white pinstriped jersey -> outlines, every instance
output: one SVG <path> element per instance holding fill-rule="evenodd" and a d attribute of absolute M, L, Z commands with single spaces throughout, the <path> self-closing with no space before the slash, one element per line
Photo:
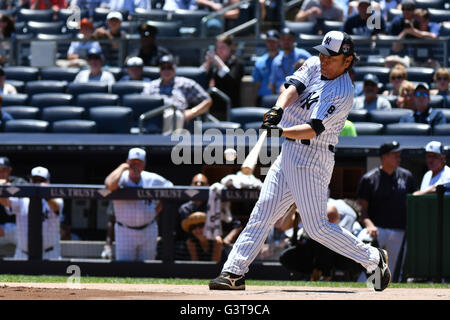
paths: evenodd
<path fill-rule="evenodd" d="M 353 84 L 347 72 L 340 76 L 332 80 L 322 80 L 321 71 L 320 60 L 317 55 L 306 60 L 304 64 L 291 76 L 287 77 L 286 80 L 292 79 L 301 82 L 306 88 L 296 101 L 289 106 L 284 110 L 283 117 L 280 125 L 285 128 L 305 123 L 311 119 L 317 119 L 322 120 L 325 130 L 318 136 L 312 139 L 312 143 L 337 145 L 338 137 L 343 128 L 349 112 L 351 110 L 353 102 Z"/>
<path fill-rule="evenodd" d="M 132 227 L 138 227 L 153 222 L 156 216 L 155 206 L 155 202 L 151 200 L 115 200 L 113 201 L 116 220 L 118 221 Z M 138 184 L 134 183 L 129 177 L 129 171 L 125 170 L 122 174 L 119 180 L 119 188 L 135 187 L 134 188 L 138 187 L 142 188 L 159 187 L 164 188 L 173 186 L 172 182 L 169 181 L 157 174 L 145 171 L 141 171 L 141 178 Z"/>

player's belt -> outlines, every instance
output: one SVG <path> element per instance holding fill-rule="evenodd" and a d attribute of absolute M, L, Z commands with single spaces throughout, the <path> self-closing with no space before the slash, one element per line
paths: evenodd
<path fill-rule="evenodd" d="M 144 229 L 151 224 L 151 223 L 140 226 L 129 226 L 117 221 L 117 224 L 120 226 L 135 230 L 140 230 Z"/>
<path fill-rule="evenodd" d="M 310 140 L 306 139 L 302 139 L 301 141 L 300 139 L 300 143 L 305 145 L 309 145 L 311 144 Z M 335 147 L 333 145 L 329 144 L 328 146 L 328 150 L 334 153 L 335 151 Z M 286 138 L 286 140 L 293 141 L 293 142 L 297 142 L 299 140 L 288 138 Z"/>

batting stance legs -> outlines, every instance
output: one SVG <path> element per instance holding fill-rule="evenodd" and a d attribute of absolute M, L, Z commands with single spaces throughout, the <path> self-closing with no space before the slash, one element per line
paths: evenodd
<path fill-rule="evenodd" d="M 334 163 L 334 154 L 324 146 L 314 145 L 307 146 L 296 142 L 286 141 L 283 145 L 283 151 L 270 169 L 262 187 L 259 199 L 252 212 L 249 221 L 234 245 L 224 266 L 222 271 L 238 275 L 244 275 L 260 250 L 266 238 L 269 231 L 278 219 L 282 217 L 292 203 L 295 202 L 301 217 L 306 232 L 315 240 L 338 253 L 358 262 L 370 272 L 375 270 L 379 262 L 379 251 L 375 248 L 360 241 L 349 232 L 337 225 L 329 222 L 326 213 L 326 207 L 328 195 L 328 188 Z M 240 287 L 244 288 L 243 277 Z"/>

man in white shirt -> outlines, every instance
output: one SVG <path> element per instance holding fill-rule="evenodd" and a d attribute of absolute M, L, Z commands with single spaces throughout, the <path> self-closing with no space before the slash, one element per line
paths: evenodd
<path fill-rule="evenodd" d="M 365 109 L 369 111 L 376 110 L 389 110 L 392 108 L 390 102 L 386 99 L 378 95 L 379 88 L 378 86 L 380 82 L 379 81 L 377 76 L 369 73 L 364 76 L 363 81 L 363 90 L 364 94 L 355 98 L 353 102 L 352 110 L 361 109 Z"/>
<path fill-rule="evenodd" d="M 88 60 L 89 69 L 80 71 L 74 80 L 75 83 L 89 82 L 92 81 L 106 82 L 110 86 L 115 83 L 115 79 L 112 73 L 108 71 L 102 70 L 104 58 L 100 50 L 95 47 L 93 47 L 89 50 L 87 58 Z"/>
<path fill-rule="evenodd" d="M 427 144 L 425 148 L 426 154 L 426 163 L 429 170 L 425 173 L 419 190 L 413 193 L 415 195 L 422 195 L 436 192 L 436 185 L 444 185 L 450 187 L 450 167 L 446 165 L 446 159 L 445 148 L 440 141 L 432 141 Z M 450 190 L 445 193 L 450 195 Z"/>

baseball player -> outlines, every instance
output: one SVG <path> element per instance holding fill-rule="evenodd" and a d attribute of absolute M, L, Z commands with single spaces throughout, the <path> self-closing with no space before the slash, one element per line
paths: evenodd
<path fill-rule="evenodd" d="M 162 206 L 158 201 L 144 200 L 114 200 L 113 202 L 115 217 L 115 224 L 114 229 L 116 249 L 116 260 L 121 261 L 139 261 L 155 259 L 157 251 L 157 240 L 158 234 L 157 215 L 162 210 Z M 146 151 L 140 148 L 132 148 L 129 151 L 126 163 L 122 163 L 112 172 L 108 176 L 105 180 L 105 184 L 108 189 L 112 191 L 122 188 L 139 188 L 159 187 L 164 188 L 173 186 L 172 183 L 161 176 L 144 170 L 146 165 Z"/>
<path fill-rule="evenodd" d="M 373 273 L 374 287 L 376 291 L 384 290 L 390 282 L 390 273 L 387 263 L 387 252 L 363 243 L 347 230 L 328 221 L 327 213 L 328 188 L 334 165 L 334 147 L 353 103 L 353 88 L 351 80 L 347 72 L 358 59 L 354 51 L 353 39 L 345 33 L 338 31 L 330 31 L 323 37 L 322 44 L 314 47 L 321 54 L 307 59 L 300 69 L 286 79 L 285 85 L 286 89 L 280 95 L 274 107 L 265 114 L 261 128 L 267 130 L 267 136 L 283 136 L 287 138 L 282 145 L 282 151 L 269 170 L 262 187 L 259 198 L 244 229 L 239 236 L 230 253 L 220 275 L 209 283 L 210 290 L 245 290 L 245 280 L 244 275 L 259 252 L 271 228 L 277 220 L 281 218 L 292 204 L 296 203 L 305 230 L 311 238 L 334 251 L 361 264 L 369 273 Z"/>
<path fill-rule="evenodd" d="M 52 259 L 60 259 L 60 216 L 63 210 L 63 199 L 59 198 L 52 198 L 50 199 L 42 199 L 42 236 L 43 254 L 42 258 L 45 260 Z M 28 213 L 30 198 L 24 198 L 10 197 L 8 198 L 0 198 L 0 204 L 6 207 L 6 212 L 10 215 L 16 215 L 17 235 L 17 244 L 14 259 L 28 259 Z M 47 185 L 50 181 L 50 174 L 47 168 L 39 166 L 32 169 L 30 183 L 37 185 Z"/>

